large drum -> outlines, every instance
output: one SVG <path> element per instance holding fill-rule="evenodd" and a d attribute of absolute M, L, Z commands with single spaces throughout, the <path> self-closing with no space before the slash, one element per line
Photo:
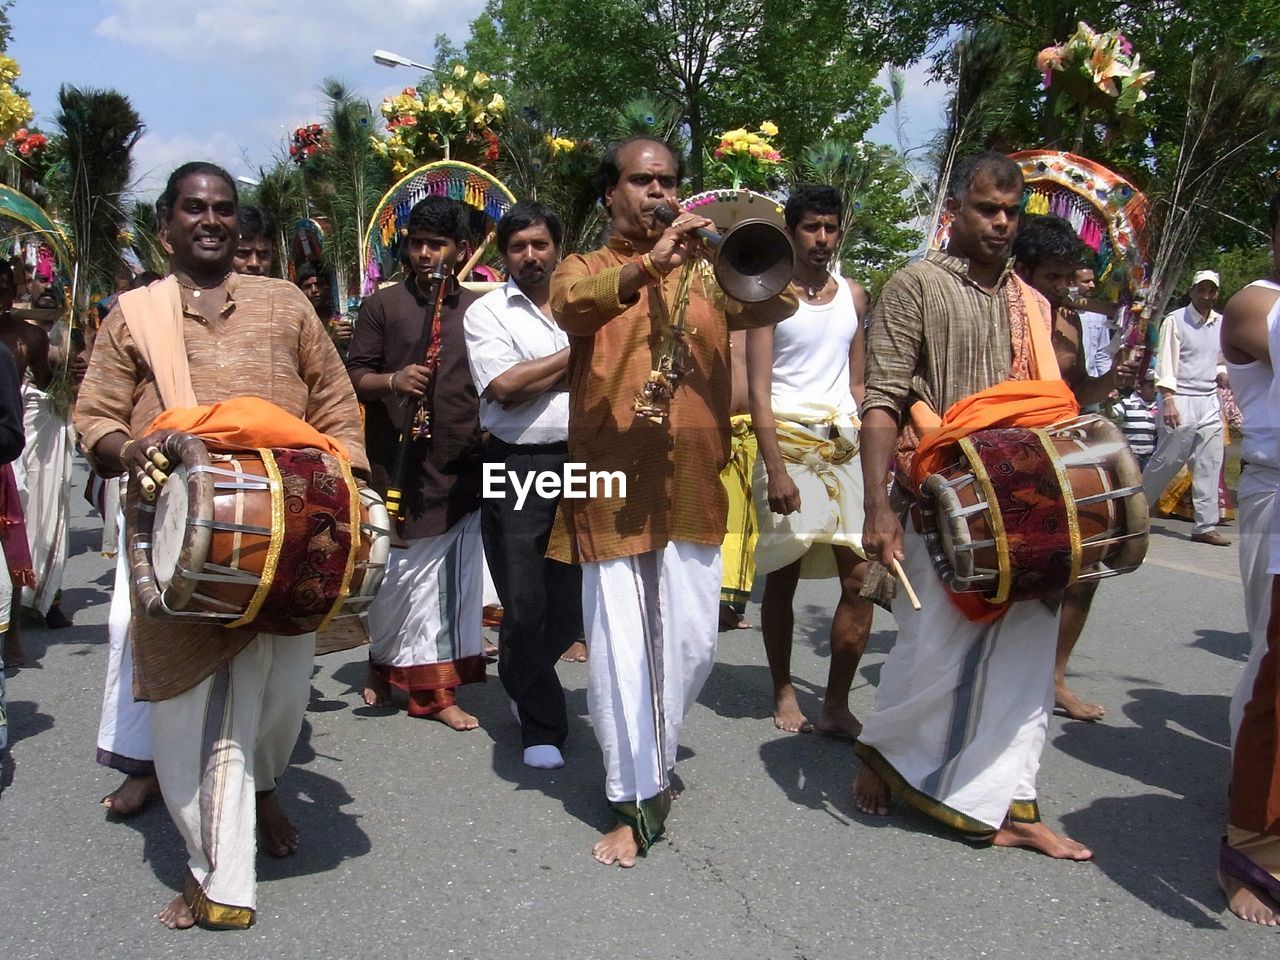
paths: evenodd
<path fill-rule="evenodd" d="M 390 522 L 379 495 L 368 488 L 358 488 L 348 464 L 315 449 L 263 449 L 213 455 L 196 436 L 177 434 L 164 441 L 163 450 L 173 468 L 153 505 L 141 498 L 136 478 L 130 478 L 126 512 L 126 541 L 138 610 L 153 618 L 221 625 L 280 635 L 305 634 L 356 616 L 366 608 L 381 583 L 389 552 Z"/>
<path fill-rule="evenodd" d="M 1142 563 L 1147 550 L 1149 517 L 1138 464 L 1117 426 L 1099 416 L 1084 416 L 1043 429 L 999 428 L 979 431 L 959 441 L 956 461 L 921 483 L 919 503 L 921 526 L 932 560 L 942 580 L 955 592 L 976 592 L 996 603 L 1046 597 L 1073 583 L 1130 572 Z"/>

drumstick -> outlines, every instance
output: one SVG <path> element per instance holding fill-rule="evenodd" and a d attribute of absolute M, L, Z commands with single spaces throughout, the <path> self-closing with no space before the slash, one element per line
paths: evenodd
<path fill-rule="evenodd" d="M 480 260 L 488 246 L 496 238 L 496 229 L 491 229 L 482 242 L 476 249 L 470 259 L 466 262 L 458 275 L 459 280 L 466 280 Z"/>
<path fill-rule="evenodd" d="M 901 582 L 907 594 L 913 609 L 919 611 L 922 607 L 918 598 L 898 559 L 893 556 L 891 563 L 894 573 Z"/>

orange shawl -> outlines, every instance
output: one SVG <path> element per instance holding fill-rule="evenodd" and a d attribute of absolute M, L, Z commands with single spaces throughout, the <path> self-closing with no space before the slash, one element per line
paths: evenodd
<path fill-rule="evenodd" d="M 266 400 L 251 396 L 242 396 L 204 406 L 194 406 L 166 410 L 149 425 L 147 433 L 162 430 L 173 430 L 198 436 L 210 447 L 224 449 L 288 448 L 312 448 L 320 450 L 346 462 L 351 460 L 347 450 L 340 442 Z"/>

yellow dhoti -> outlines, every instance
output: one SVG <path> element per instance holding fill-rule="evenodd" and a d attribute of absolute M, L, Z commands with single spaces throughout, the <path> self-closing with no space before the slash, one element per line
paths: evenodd
<path fill-rule="evenodd" d="M 749 415 L 736 415 L 731 418 L 731 457 L 720 476 L 728 497 L 727 531 L 722 547 L 723 574 L 721 596 L 721 602 L 744 605 L 749 599 L 755 575 L 755 552 L 758 536 L 756 513 L 752 495 L 752 478 L 758 451 L 756 438 Z"/>

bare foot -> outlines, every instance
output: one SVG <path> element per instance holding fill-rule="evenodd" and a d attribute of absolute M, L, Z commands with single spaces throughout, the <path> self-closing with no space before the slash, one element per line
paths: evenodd
<path fill-rule="evenodd" d="M 635 867 L 640 847 L 638 840 L 632 827 L 626 824 L 619 824 L 604 835 L 592 848 L 592 856 L 599 862 L 606 865 L 616 864 L 624 868 Z"/>
<path fill-rule="evenodd" d="M 299 833 L 296 827 L 288 818 L 278 800 L 275 791 L 259 792 L 256 797 L 257 824 L 259 847 L 273 857 L 285 857 L 297 850 L 299 843 Z"/>
<path fill-rule="evenodd" d="M 2 658 L 5 668 L 19 667 L 25 665 L 25 651 L 19 634 L 15 626 L 11 623 L 10 629 L 4 634 Z"/>
<path fill-rule="evenodd" d="M 435 713 L 431 714 L 428 718 L 442 723 L 457 731 L 465 731 L 478 728 L 479 724 L 478 719 L 455 704 L 453 704 Z"/>
<path fill-rule="evenodd" d="M 794 689 L 789 685 L 775 693 L 775 708 L 773 716 L 775 727 L 786 732 L 795 733 L 811 733 L 814 725 L 803 715 L 796 700 Z"/>
<path fill-rule="evenodd" d="M 864 764 L 859 771 L 852 785 L 852 789 L 855 805 L 859 811 L 865 814 L 877 816 L 889 816 L 891 792 L 887 783 L 868 766 Z"/>
<path fill-rule="evenodd" d="M 195 920 L 183 897 L 180 895 L 163 907 L 156 917 L 161 923 L 169 929 L 188 929 L 195 925 Z"/>
<path fill-rule="evenodd" d="M 721 602 L 719 610 L 719 617 L 718 628 L 720 632 L 736 629 L 751 629 L 752 625 L 730 604 Z"/>
<path fill-rule="evenodd" d="M 1089 722 L 1095 722 L 1103 717 L 1107 711 L 1099 704 L 1085 703 L 1064 684 L 1056 684 L 1055 689 L 1055 708 L 1062 711 L 1071 719 Z"/>
<path fill-rule="evenodd" d="M 582 641 L 575 641 L 559 656 L 562 661 L 583 663 L 587 662 L 588 654 L 586 644 Z"/>
<path fill-rule="evenodd" d="M 375 668 L 374 664 L 370 663 L 368 669 L 365 687 L 362 694 L 365 705 L 376 707 L 385 707 L 391 705 L 391 687 L 389 679 L 381 672 Z"/>
<path fill-rule="evenodd" d="M 1218 880 L 1227 898 L 1228 906 L 1232 913 L 1244 920 L 1262 925 L 1271 926 L 1280 925 L 1280 904 L 1266 893 L 1238 879 L 1226 875 L 1219 871 Z"/>
<path fill-rule="evenodd" d="M 858 737 L 862 729 L 862 725 L 847 707 L 827 708 L 825 706 L 821 716 L 814 726 L 820 732 L 829 736 L 854 740 Z"/>
<path fill-rule="evenodd" d="M 112 815 L 122 818 L 133 816 L 142 810 L 152 798 L 161 795 L 157 777 L 153 774 L 128 776 L 116 790 L 102 798 L 100 802 Z"/>
<path fill-rule="evenodd" d="M 1024 847 L 1039 851 L 1052 858 L 1079 861 L 1087 861 L 1092 859 L 1094 853 L 1085 846 L 1069 838 L 1056 834 L 1041 822 L 1034 823 L 1014 822 L 1007 819 L 992 839 L 993 845 L 1007 847 Z"/>
<path fill-rule="evenodd" d="M 499 647 L 486 638 L 483 640 L 482 655 L 485 659 L 492 661 L 496 660 L 499 654 Z"/>

